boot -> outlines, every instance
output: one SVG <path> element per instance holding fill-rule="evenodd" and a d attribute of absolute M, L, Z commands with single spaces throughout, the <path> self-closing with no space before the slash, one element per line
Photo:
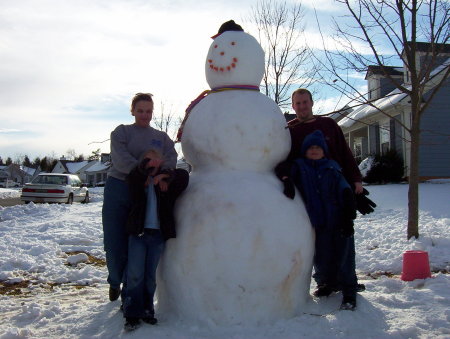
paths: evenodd
<path fill-rule="evenodd" d="M 338 291 L 338 289 L 334 287 L 327 285 L 319 285 L 316 291 L 314 291 L 313 295 L 316 297 L 327 297 L 334 292 Z"/>
<path fill-rule="evenodd" d="M 341 310 L 349 310 L 354 311 L 356 308 L 356 296 L 344 296 L 340 307 Z"/>
<path fill-rule="evenodd" d="M 121 289 L 119 288 L 114 288 L 110 286 L 109 289 L 109 299 L 110 301 L 114 301 L 118 299 L 120 295 L 121 291 Z"/>
<path fill-rule="evenodd" d="M 140 321 L 139 318 L 130 317 L 126 317 L 125 319 L 124 330 L 128 332 L 136 330 L 139 326 L 140 325 Z"/>

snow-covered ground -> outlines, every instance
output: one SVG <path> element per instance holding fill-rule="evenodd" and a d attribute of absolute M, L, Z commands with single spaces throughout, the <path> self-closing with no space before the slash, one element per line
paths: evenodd
<path fill-rule="evenodd" d="M 378 206 L 373 214 L 358 217 L 356 222 L 357 268 L 360 282 L 366 284 L 367 290 L 358 295 L 358 307 L 356 311 L 338 311 L 341 295 L 336 294 L 324 299 L 312 299 L 306 313 L 291 319 L 263 324 L 257 327 L 243 325 L 228 327 L 213 326 L 203 327 L 171 319 L 169 315 L 157 314 L 160 323 L 155 326 L 145 324 L 133 333 L 123 333 L 123 320 L 118 301 L 110 303 L 107 296 L 106 269 L 102 262 L 104 258 L 101 220 L 102 188 L 91 189 L 91 203 L 67 205 L 32 204 L 0 208 L 0 321 L 0 338 L 185 338 L 427 338 L 450 338 L 450 203 L 450 181 L 442 180 L 420 184 L 420 239 L 406 241 L 407 203 L 407 185 L 403 184 L 367 187 Z M 405 282 L 400 279 L 403 252 L 414 249 L 428 251 L 433 278 Z M 0 189 L 0 199 L 20 196 L 20 189 Z M 5 286 L 16 283 L 16 294 L 10 289 L 6 292 Z M 94 258 L 100 259 L 100 263 L 94 263 Z"/>

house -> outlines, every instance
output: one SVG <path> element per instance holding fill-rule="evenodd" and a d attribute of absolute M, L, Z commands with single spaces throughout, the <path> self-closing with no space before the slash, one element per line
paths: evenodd
<path fill-rule="evenodd" d="M 69 160 L 65 160 L 64 158 L 59 159 L 53 168 L 51 173 L 64 173 L 77 174 L 80 178 L 82 182 L 86 182 L 86 176 L 85 171 L 96 162 L 94 161 L 85 161 L 77 162 Z"/>
<path fill-rule="evenodd" d="M 370 155 L 381 154 L 390 149 L 396 150 L 403 158 L 406 169 L 405 173 L 407 177 L 409 171 L 408 166 L 410 158 L 410 145 L 408 141 L 409 135 L 402 126 L 411 127 L 411 110 L 409 97 L 395 88 L 385 74 L 387 73 L 406 87 L 410 86 L 410 77 L 405 67 L 394 67 L 384 66 L 384 71 L 378 66 L 369 66 L 365 78 L 368 83 L 368 102 L 353 109 L 347 109 L 346 115 L 337 122 L 342 129 L 349 145 L 358 161 L 362 160 Z M 450 79 L 447 78 L 422 116 L 420 125 L 421 131 L 421 140 L 419 154 L 419 175 L 422 180 L 433 178 L 450 178 L 450 140 L 449 136 L 450 122 Z M 429 98 L 431 89 L 444 77 L 450 66 L 450 44 L 440 46 L 442 51 L 439 55 L 437 66 L 432 70 L 424 96 L 424 101 Z M 418 43 L 417 68 L 427 61 L 427 51 L 431 44 Z"/>
<path fill-rule="evenodd" d="M 0 166 L 0 182 L 4 183 L 9 182 L 10 184 L 15 183 L 21 185 L 25 183 L 29 182 L 33 179 L 35 175 L 40 172 L 40 168 L 36 169 L 23 166 L 20 166 L 16 164 L 12 164 L 5 166 Z"/>
<path fill-rule="evenodd" d="M 103 159 L 99 161 L 95 161 L 95 164 L 94 164 L 85 171 L 86 177 L 85 183 L 86 182 L 90 186 L 102 186 L 105 184 L 107 177 L 107 173 L 111 165 L 111 163 L 108 156 L 108 158 L 100 158 Z M 101 161 L 104 160 L 108 160 L 104 162 Z"/>
<path fill-rule="evenodd" d="M 86 182 L 90 186 L 104 186 L 105 182 L 106 182 L 107 176 L 108 171 L 111 166 L 111 157 L 109 153 L 101 153 L 100 157 L 100 161 L 96 161 L 95 164 L 86 170 Z"/>
<path fill-rule="evenodd" d="M 63 158 L 60 159 L 53 168 L 52 173 L 67 173 L 76 174 L 80 177 L 81 181 L 89 184 L 90 185 L 95 186 L 100 183 L 106 182 L 107 172 L 111 164 L 110 155 L 106 153 L 102 153 L 99 160 L 91 160 L 78 162 L 67 160 Z"/>

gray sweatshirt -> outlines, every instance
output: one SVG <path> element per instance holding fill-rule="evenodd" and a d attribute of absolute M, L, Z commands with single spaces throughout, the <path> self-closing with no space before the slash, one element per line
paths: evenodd
<path fill-rule="evenodd" d="M 162 168 L 175 168 L 177 159 L 177 153 L 174 147 L 174 143 L 166 133 L 155 129 L 149 126 L 144 128 L 133 124 L 130 125 L 119 125 L 111 134 L 111 154 L 112 164 L 107 175 L 124 181 L 126 177 L 133 168 L 137 166 L 142 155 L 150 149 L 153 149 L 161 153 L 164 159 Z"/>

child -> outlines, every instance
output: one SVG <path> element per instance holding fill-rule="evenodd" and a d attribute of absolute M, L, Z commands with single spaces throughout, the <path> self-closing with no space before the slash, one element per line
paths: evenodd
<path fill-rule="evenodd" d="M 165 240 L 175 237 L 175 225 L 173 213 L 173 207 L 176 199 L 187 186 L 189 178 L 188 172 L 182 169 L 170 170 L 160 170 L 163 160 L 160 154 L 153 150 L 148 150 L 139 165 L 131 171 L 127 178 L 132 202 L 131 210 L 127 221 L 126 230 L 129 235 L 128 244 L 128 260 L 123 293 L 123 311 L 125 319 L 124 330 L 129 331 L 135 330 L 139 325 L 141 319 L 145 322 L 153 325 L 157 323 L 154 313 L 153 300 L 156 287 L 156 271 L 159 260 L 164 248 Z"/>
<path fill-rule="evenodd" d="M 341 309 L 352 310 L 356 309 L 356 294 L 358 287 L 355 269 L 355 254 L 353 221 L 356 217 L 356 208 L 351 187 L 342 175 L 340 166 L 333 160 L 327 159 L 328 148 L 323 133 L 317 130 L 305 137 L 301 150 L 302 158 L 295 159 L 292 164 L 287 165 L 289 169 L 287 173 L 285 164 L 283 165 L 285 170 L 284 174 L 289 173 L 288 175 L 280 174 L 280 166 L 277 167 L 277 173 L 285 184 L 285 194 L 293 199 L 294 189 L 288 184 L 291 179 L 302 194 L 310 220 L 316 232 L 314 263 L 315 273 L 313 277 L 317 281 L 318 288 L 313 295 L 320 297 L 327 296 L 336 291 L 342 290 L 343 296 Z"/>

